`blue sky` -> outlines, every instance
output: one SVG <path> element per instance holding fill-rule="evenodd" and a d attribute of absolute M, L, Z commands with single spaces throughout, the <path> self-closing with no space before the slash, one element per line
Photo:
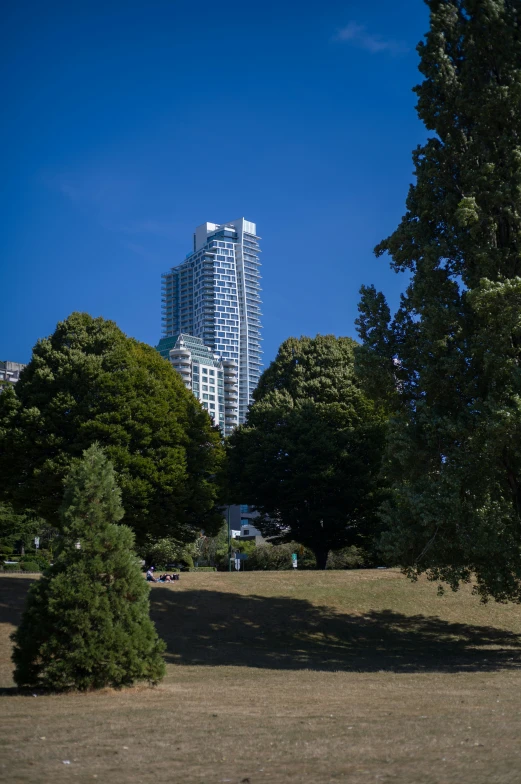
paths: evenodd
<path fill-rule="evenodd" d="M 265 364 L 273 359 L 279 344 L 290 335 L 325 333 L 354 336 L 359 285 L 374 282 L 395 306 L 405 281 L 372 255 L 374 245 L 393 230 L 404 211 L 404 201 L 412 176 L 411 150 L 426 137 L 414 111 L 413 85 L 419 81 L 416 46 L 428 27 L 427 9 L 420 0 L 345 0 L 256 2 L 173 0 L 76 0 L 69 2 L 15 0 L 2 5 L 0 63 L 4 85 L 4 118 L 0 132 L 4 160 L 2 192 L 0 359 L 28 362 L 35 340 L 51 333 L 57 322 L 76 309 L 115 320 L 127 334 L 155 345 L 160 336 L 160 274 L 190 251 L 193 228 L 204 221 L 222 222 L 242 216 L 256 222 L 262 239 L 263 309 Z"/>

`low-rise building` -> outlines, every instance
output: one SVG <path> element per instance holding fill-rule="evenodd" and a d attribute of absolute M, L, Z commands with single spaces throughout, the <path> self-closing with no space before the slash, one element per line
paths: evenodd
<path fill-rule="evenodd" d="M 241 532 L 233 538 L 240 539 L 254 540 L 258 543 L 263 540 L 262 534 L 260 530 L 255 527 L 255 519 L 259 516 L 258 512 L 253 510 L 251 506 L 244 504 L 233 505 L 226 509 L 225 517 L 229 514 L 231 529 Z"/>

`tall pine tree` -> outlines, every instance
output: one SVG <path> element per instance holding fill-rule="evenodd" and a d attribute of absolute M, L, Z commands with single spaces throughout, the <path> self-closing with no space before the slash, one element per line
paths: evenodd
<path fill-rule="evenodd" d="M 95 443 L 85 452 L 82 460 L 73 464 L 66 481 L 62 512 L 63 548 L 54 565 L 30 590 L 21 625 L 13 635 L 14 643 L 15 682 L 22 687 L 41 687 L 59 691 L 74 689 L 82 690 L 130 685 L 137 680 L 159 681 L 164 676 L 163 643 L 158 637 L 149 615 L 149 590 L 132 549 L 134 538 L 130 528 L 116 524 L 123 516 L 119 489 L 116 484 L 112 465 Z"/>
<path fill-rule="evenodd" d="M 409 190 L 406 213 L 396 231 L 376 248 L 377 254 L 390 253 L 393 268 L 412 277 L 395 318 L 390 322 L 384 302 L 372 287 L 363 289 L 358 323 L 364 344 L 359 362 L 373 390 L 378 384 L 395 413 L 389 437 L 388 470 L 394 482 L 393 498 L 383 511 L 389 530 L 385 543 L 390 556 L 414 574 L 424 571 L 455 586 L 475 573 L 481 595 L 521 601 L 521 3 L 517 0 L 425 0 L 430 9 L 430 31 L 418 48 L 424 82 L 416 88 L 419 115 L 432 135 L 414 154 L 416 182 Z"/>

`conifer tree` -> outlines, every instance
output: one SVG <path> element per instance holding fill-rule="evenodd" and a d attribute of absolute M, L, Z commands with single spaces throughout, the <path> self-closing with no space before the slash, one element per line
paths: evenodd
<path fill-rule="evenodd" d="M 372 389 L 379 385 L 387 402 L 395 411 L 390 430 L 388 472 L 394 483 L 392 501 L 382 510 L 389 529 L 385 542 L 390 558 L 406 567 L 412 575 L 425 571 L 433 578 L 447 581 L 454 587 L 475 573 L 481 595 L 521 601 L 521 7 L 520 0 L 425 0 L 430 9 L 430 30 L 418 49 L 424 82 L 417 87 L 418 113 L 432 136 L 414 152 L 416 180 L 407 197 L 407 211 L 396 231 L 376 248 L 377 255 L 389 252 L 394 270 L 410 275 L 410 282 L 394 320 L 390 320 L 385 303 L 372 287 L 363 288 L 359 324 L 364 346 L 359 365 L 372 379 Z"/>
<path fill-rule="evenodd" d="M 74 463 L 66 479 L 62 511 L 63 547 L 54 564 L 41 579 L 31 587 L 20 627 L 13 635 L 14 643 L 15 682 L 21 687 L 41 687 L 58 691 L 127 686 L 140 679 L 155 683 L 164 676 L 163 643 L 158 637 L 149 615 L 149 587 L 143 578 L 133 547 L 134 535 L 128 527 L 116 524 L 124 514 L 112 465 L 98 445 L 94 444 L 84 452 L 83 459 Z"/>

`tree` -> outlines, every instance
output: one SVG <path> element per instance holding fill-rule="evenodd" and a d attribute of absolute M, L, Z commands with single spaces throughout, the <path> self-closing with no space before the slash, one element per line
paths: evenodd
<path fill-rule="evenodd" d="M 220 437 L 206 413 L 171 366 L 151 347 L 125 336 L 113 322 L 74 312 L 67 320 L 59 323 L 53 335 L 36 343 L 31 360 L 14 389 L 6 389 L 0 396 L 0 472 L 3 479 L 0 493 L 19 510 L 30 508 L 51 523 L 56 519 L 61 502 L 62 482 L 72 462 L 92 443 L 99 442 L 114 465 L 122 492 L 126 523 L 133 528 L 140 543 L 148 536 L 173 536 L 181 542 L 191 542 L 201 528 L 212 531 L 220 525 L 222 518 L 216 507 L 217 485 L 214 478 L 223 453 Z"/>
<path fill-rule="evenodd" d="M 74 689 L 86 690 L 108 686 L 121 687 L 143 679 L 156 683 L 164 675 L 163 642 L 159 640 L 149 616 L 149 587 L 143 577 L 136 557 L 132 550 L 134 538 L 130 528 L 116 524 L 124 515 L 112 465 L 98 445 L 92 445 L 84 454 L 83 459 L 74 462 L 67 477 L 62 510 L 63 548 L 55 563 L 40 580 L 31 587 L 20 626 L 13 636 L 14 643 L 15 681 L 19 687 L 41 687 L 60 691 Z"/>
<path fill-rule="evenodd" d="M 45 525 L 43 521 L 30 513 L 20 514 L 16 514 L 12 507 L 8 504 L 0 504 L 0 542 L 7 546 L 18 548 L 23 556 L 26 547 L 34 546 L 34 537 L 40 534 Z"/>
<path fill-rule="evenodd" d="M 377 478 L 385 429 L 385 416 L 362 391 L 353 371 L 355 342 L 349 338 L 336 338 L 330 335 L 286 340 L 281 346 L 275 360 L 262 375 L 244 426 L 239 427 L 229 439 L 228 452 L 230 492 L 236 502 L 246 498 L 262 515 L 255 523 L 265 536 L 275 536 L 279 542 L 297 541 L 314 552 L 318 568 L 325 569 L 329 551 L 368 541 L 374 532 L 376 498 L 380 496 Z"/>
<path fill-rule="evenodd" d="M 228 527 L 226 521 L 221 520 L 221 527 L 215 536 L 202 536 L 196 540 L 196 546 L 194 556 L 199 565 L 204 565 L 213 566 L 218 565 L 228 567 L 229 550 L 228 533 Z"/>
<path fill-rule="evenodd" d="M 393 493 L 381 511 L 389 530 L 384 539 L 389 558 L 402 564 L 412 577 L 426 571 L 431 578 L 446 581 L 454 588 L 474 572 L 481 597 L 521 600 L 521 116 L 521 6 L 518 0 L 428 0 L 431 23 L 426 39 L 418 48 L 424 80 L 416 89 L 419 115 L 433 135 L 414 152 L 416 183 L 410 187 L 405 215 L 396 231 L 376 248 L 377 255 L 389 252 L 393 269 L 407 272 L 411 279 L 395 316 L 391 321 L 384 299 L 372 288 L 363 288 L 359 324 L 364 345 L 361 365 L 371 388 L 380 387 L 394 411 L 388 438 L 388 471 L 393 483 Z"/>
<path fill-rule="evenodd" d="M 165 569 L 168 563 L 179 563 L 185 566 L 193 567 L 193 558 L 196 554 L 197 550 L 197 543 L 193 542 L 189 544 L 181 543 L 170 537 L 166 537 L 156 540 L 151 539 L 143 549 L 146 562 L 158 568 L 158 565 Z"/>

